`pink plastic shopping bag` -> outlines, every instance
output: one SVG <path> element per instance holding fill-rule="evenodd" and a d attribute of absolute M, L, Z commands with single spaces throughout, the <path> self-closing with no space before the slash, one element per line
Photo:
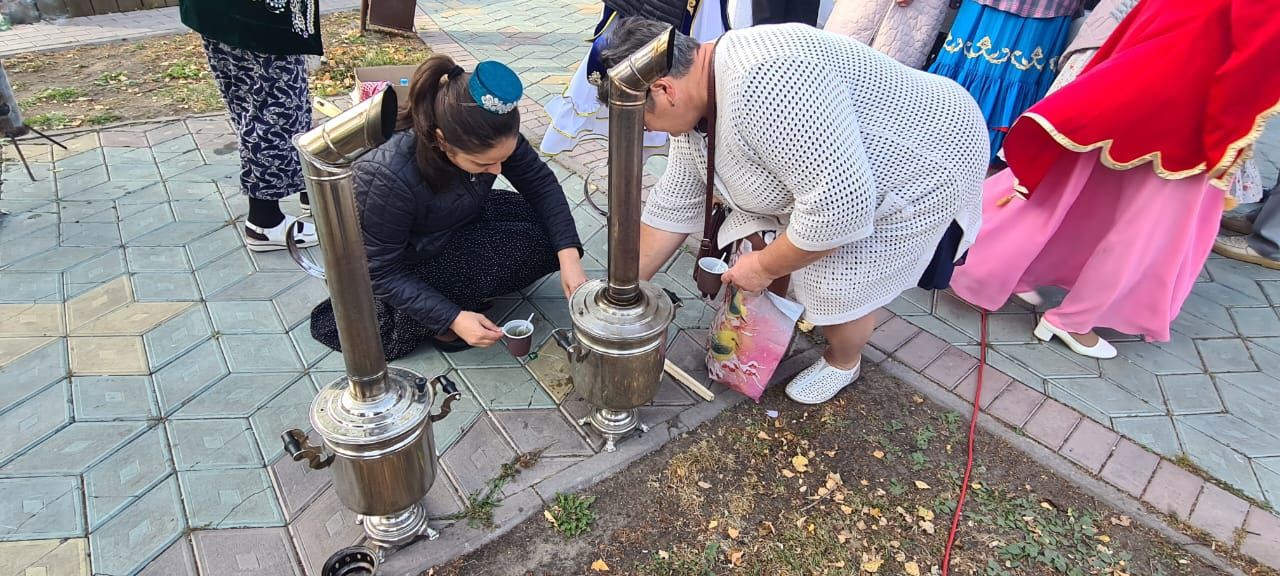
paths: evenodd
<path fill-rule="evenodd" d="M 748 293 L 728 285 L 724 291 L 724 301 L 712 325 L 708 349 L 707 364 L 710 376 L 715 380 L 759 402 L 761 396 L 788 349 L 798 320 L 803 311 L 803 306 L 767 291 L 760 293 Z"/>

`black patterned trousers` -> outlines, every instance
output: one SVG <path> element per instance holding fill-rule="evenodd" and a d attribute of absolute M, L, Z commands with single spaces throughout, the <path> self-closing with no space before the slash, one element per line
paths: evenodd
<path fill-rule="evenodd" d="M 409 267 L 413 274 L 463 310 L 477 311 L 490 299 L 516 293 L 559 269 L 558 257 L 546 229 L 528 203 L 518 193 L 494 189 L 490 194 L 484 213 L 480 218 L 456 231 L 445 247 L 432 257 L 410 261 Z M 378 325 L 385 357 L 389 361 L 406 355 L 436 335 L 407 312 L 375 298 Z M 331 349 L 341 350 L 331 300 L 326 300 L 312 310 L 311 331 L 314 338 Z"/>
<path fill-rule="evenodd" d="M 205 37 L 204 44 L 210 67 L 239 138 L 240 182 L 242 192 L 251 198 L 266 200 L 277 200 L 304 190 L 299 156 L 291 141 L 293 136 L 311 128 L 311 108 L 308 95 L 305 55 L 269 55 L 236 48 Z"/>

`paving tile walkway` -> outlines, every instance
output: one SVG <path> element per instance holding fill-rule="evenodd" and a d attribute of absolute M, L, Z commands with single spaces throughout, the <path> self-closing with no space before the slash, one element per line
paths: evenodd
<path fill-rule="evenodd" d="M 281 455 L 279 431 L 304 426 L 311 397 L 342 372 L 342 359 L 309 338 L 308 313 L 326 294 L 323 283 L 303 275 L 285 254 L 246 252 L 236 228 L 248 205 L 237 189 L 234 138 L 225 119 L 215 116 L 78 133 L 65 139 L 69 152 L 32 145 L 37 180 L 31 183 L 5 149 L 0 154 L 0 253 L 0 488 L 7 496 L 0 505 L 0 574 L 219 574 L 218 566 L 237 566 L 240 574 L 315 574 L 328 553 L 358 540 L 362 532 L 339 503 L 326 472 L 311 472 Z M 988 416 L 1013 426 L 1116 487 L 1229 542 L 1239 533 L 1242 551 L 1280 567 L 1280 521 L 1268 510 L 1280 502 L 1280 317 L 1280 274 L 1214 257 L 1177 325 L 1174 342 L 1157 345 L 1119 338 L 1122 358 L 1099 363 L 1030 339 L 1035 312 L 1013 304 L 991 316 L 993 370 L 982 398 Z M 535 512 L 557 491 L 591 484 L 736 401 L 721 388 L 714 404 L 696 400 L 669 380 L 643 415 L 651 423 L 667 422 L 644 437 L 624 441 L 616 454 L 600 454 L 600 439 L 574 423 L 586 408 L 565 377 L 565 357 L 547 339 L 549 328 L 569 326 L 555 277 L 499 302 L 489 313 L 494 320 L 535 315 L 540 357 L 523 366 L 498 349 L 445 356 L 425 348 L 397 363 L 429 375 L 453 370 L 467 395 L 434 430 L 442 466 L 426 502 L 434 517 L 448 515 L 516 452 L 552 445 L 544 459 L 507 488 L 497 519 L 504 527 Z M 431 0 L 420 3 L 419 31 L 430 45 L 468 65 L 488 57 L 512 62 L 531 85 L 523 109 L 526 135 L 537 140 L 548 123 L 538 103 L 558 92 L 579 59 L 598 4 L 543 0 Z M 964 398 L 973 399 L 978 312 L 948 294 L 912 291 L 883 312 L 868 360 L 905 368 Z M 713 311 L 693 298 L 690 256 L 682 255 L 656 281 L 686 297 L 671 334 L 671 359 L 705 380 L 701 345 Z M 551 161 L 570 198 L 593 274 L 601 275 L 606 261 L 604 222 L 582 202 L 582 179 L 604 160 L 604 147 L 593 143 Z M 452 524 L 438 541 L 418 543 L 390 559 L 388 574 L 415 573 L 473 547 L 492 534 Z M 1202 467 L 1210 479 L 1174 464 L 1174 459 Z"/>

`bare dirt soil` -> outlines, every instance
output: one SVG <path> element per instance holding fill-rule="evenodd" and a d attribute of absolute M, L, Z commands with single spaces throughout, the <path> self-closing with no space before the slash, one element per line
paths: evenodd
<path fill-rule="evenodd" d="M 27 123 L 41 130 L 79 127 L 217 111 L 225 108 L 209 71 L 200 36 L 193 33 L 171 36 L 82 47 L 62 51 L 26 54 L 4 59 L 4 63 Z M 354 83 L 353 68 L 366 66 L 416 64 L 426 59 L 432 51 L 415 35 L 370 31 L 361 36 L 358 31 L 358 16 L 352 12 L 324 15 L 321 25 L 326 54 L 324 65 L 310 75 L 311 95 L 327 97 L 349 93 Z"/>
<path fill-rule="evenodd" d="M 807 408 L 788 401 L 777 388 L 769 391 L 760 405 L 742 404 L 584 493 L 562 496 L 559 502 L 490 545 L 428 574 L 458 576 L 613 574 L 668 576 L 735 574 L 770 576 L 834 574 L 940 574 L 940 559 L 962 478 L 967 420 L 925 401 L 902 383 L 878 370 L 870 370 L 857 385 L 824 406 Z M 960 575 L 1210 575 L 1220 571 L 1086 494 L 999 439 L 979 433 L 978 456 L 950 573 Z M 1276 573 L 1236 559 L 1235 564 L 1248 574 Z"/>

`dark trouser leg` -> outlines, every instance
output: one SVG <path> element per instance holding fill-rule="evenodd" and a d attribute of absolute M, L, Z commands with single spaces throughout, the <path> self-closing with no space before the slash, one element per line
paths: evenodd
<path fill-rule="evenodd" d="M 1273 191 L 1266 199 L 1261 209 L 1255 218 L 1253 224 L 1254 233 L 1248 239 L 1250 246 L 1262 256 L 1274 260 L 1280 260 L 1280 195 Z"/>

